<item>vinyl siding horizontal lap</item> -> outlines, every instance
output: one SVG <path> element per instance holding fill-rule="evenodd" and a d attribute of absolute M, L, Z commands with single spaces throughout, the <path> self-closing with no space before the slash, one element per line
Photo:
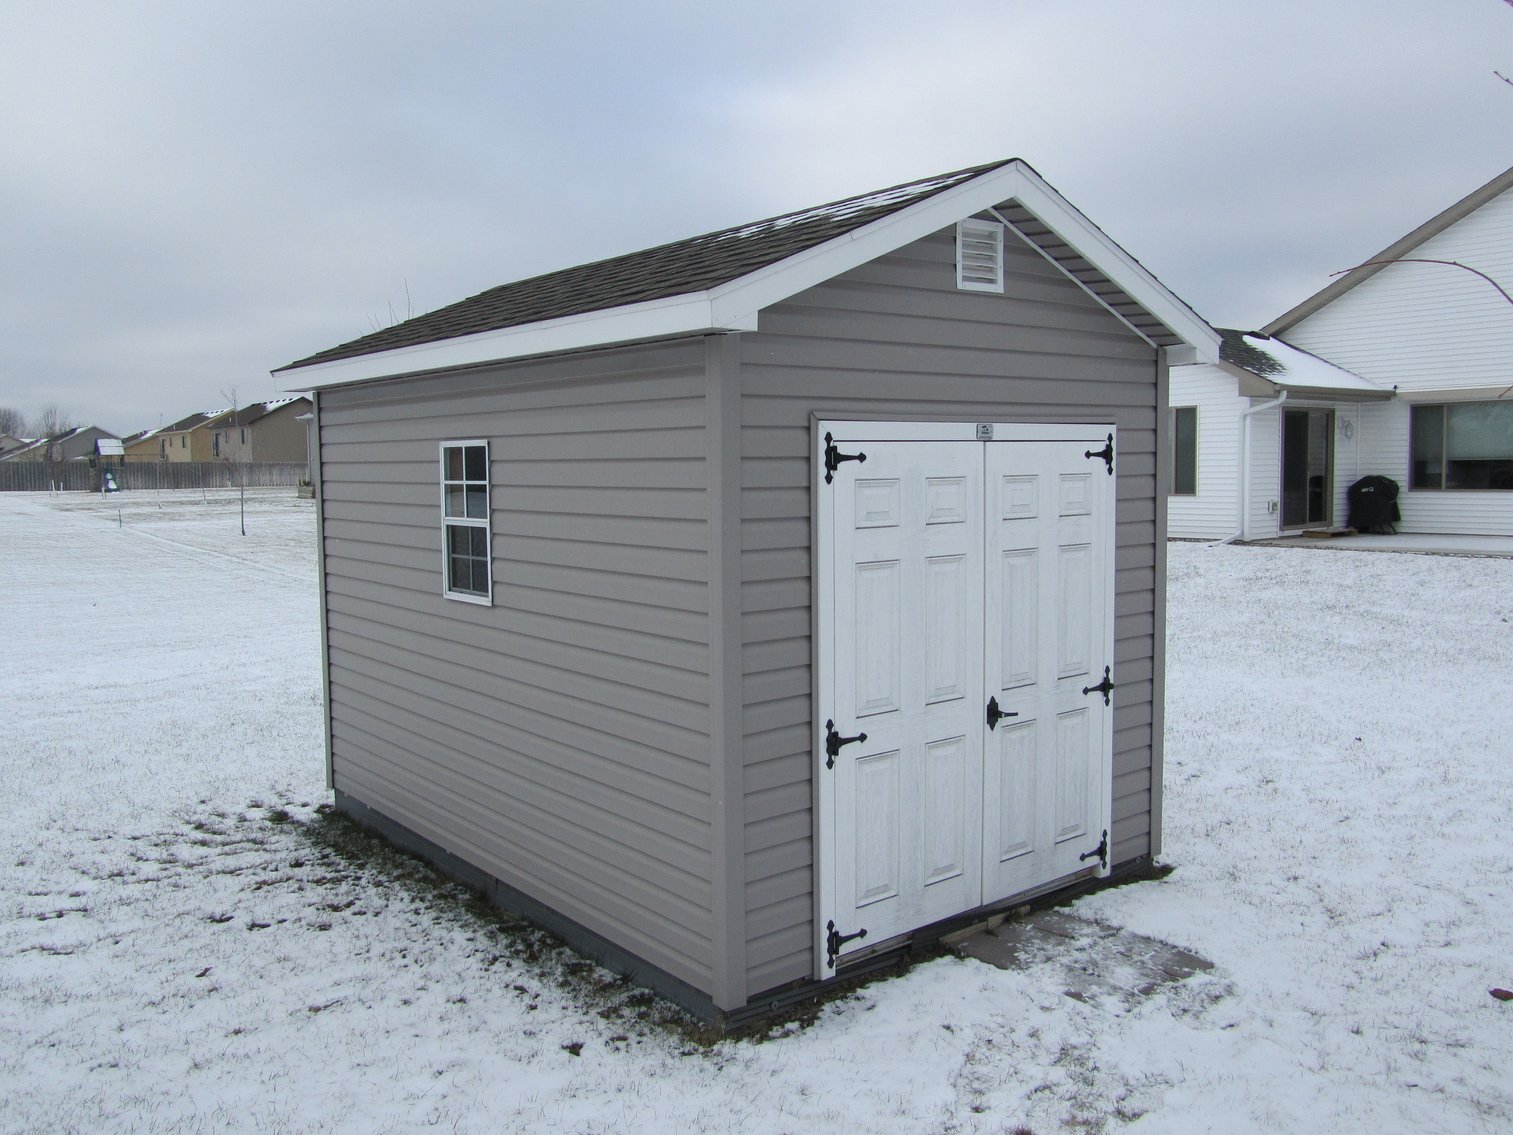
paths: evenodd
<path fill-rule="evenodd" d="M 510 511 L 497 513 L 493 519 L 495 538 L 503 540 L 518 538 L 560 538 L 567 536 L 573 543 L 696 553 L 705 553 L 706 526 L 698 520 L 626 517 L 579 513 L 567 518 L 534 512 L 523 512 L 513 507 Z"/>
<path fill-rule="evenodd" d="M 1118 659 L 1132 681 L 1119 687 L 1118 701 L 1145 699 L 1143 707 L 1115 711 L 1124 751 L 1121 808 L 1150 807 L 1152 634 L 1155 579 L 1156 353 L 1032 251 L 1010 238 L 1005 295 L 968 294 L 955 289 L 954 239 L 942 232 L 763 312 L 760 332 L 742 337 L 742 655 L 747 774 L 748 978 L 753 991 L 807 976 L 813 971 L 812 868 L 801 856 L 809 850 L 812 753 L 810 572 L 811 416 L 980 421 L 1114 421 L 1119 427 L 1116 530 Z M 1129 821 L 1120 819 L 1114 838 L 1124 837 Z"/>
<path fill-rule="evenodd" d="M 685 921 L 648 914 L 670 900 L 659 890 L 650 889 L 618 868 L 522 827 L 502 822 L 497 809 L 505 801 L 436 796 L 437 781 L 381 759 L 382 740 L 349 728 L 343 742 L 366 757 L 350 772 L 351 793 L 387 815 L 398 809 L 407 816 L 406 827 L 501 878 L 507 873 L 512 885 L 598 933 L 608 935 L 670 973 L 699 987 L 709 982 L 708 937 L 698 922 L 699 912 L 683 901 L 689 915 Z"/>
<path fill-rule="evenodd" d="M 704 345 L 690 342 L 608 350 L 327 391 L 321 396 L 322 489 L 334 779 L 338 790 L 701 990 L 710 989 L 714 868 L 711 792 L 709 527 Z M 493 601 L 485 606 L 444 599 L 440 442 L 477 438 L 489 442 Z"/>
<path fill-rule="evenodd" d="M 497 591 L 516 586 L 608 599 L 631 605 L 707 614 L 708 594 L 707 584 L 687 580 L 661 579 L 548 563 L 528 562 L 502 552 L 496 542 L 494 561 L 494 586 Z"/>
<path fill-rule="evenodd" d="M 443 745 L 449 758 L 455 757 L 459 784 L 471 794 L 485 791 L 504 795 L 519 806 L 568 823 L 583 823 L 604 838 L 633 846 L 633 858 L 658 861 L 676 872 L 662 880 L 685 891 L 697 876 L 689 867 L 703 863 L 708 851 L 708 826 L 695 794 L 680 785 L 647 777 L 640 794 L 609 788 L 600 777 L 605 766 L 591 754 L 539 736 L 529 738 L 529 753 L 513 749 L 447 724 L 432 725 L 424 737 L 407 728 L 408 715 L 385 700 L 344 689 L 335 698 L 336 715 L 344 728 L 360 728 L 372 734 L 374 725 L 382 725 L 384 742 L 404 767 L 420 771 L 428 762 L 427 755 Z M 646 829 L 661 831 L 667 838 L 648 845 L 636 842 Z"/>
<path fill-rule="evenodd" d="M 331 631 L 330 652 L 334 666 L 338 658 L 372 678 L 426 692 L 441 710 L 454 697 L 483 695 L 509 710 L 495 713 L 495 724 L 504 727 L 530 705 L 548 706 L 561 713 L 580 712 L 583 721 L 602 726 L 607 736 L 657 747 L 692 766 L 675 778 L 705 788 L 707 740 L 696 726 L 697 717 L 691 703 L 660 694 L 512 660 L 498 660 L 487 674 L 430 654 L 401 655 L 383 643 L 346 628 Z"/>
<path fill-rule="evenodd" d="M 667 521 L 704 521 L 707 510 L 705 489 L 626 489 L 611 483 L 595 488 L 591 497 L 580 487 L 540 486 L 517 485 L 508 488 L 506 501 L 496 503 L 496 519 L 499 512 L 545 514 L 563 518 L 563 523 L 570 523 L 571 518 L 580 515 Z"/>
<path fill-rule="evenodd" d="M 495 594 L 496 625 L 509 631 L 518 618 L 532 617 L 532 633 L 539 637 L 556 633 L 571 639 L 580 625 L 598 628 L 617 636 L 618 652 L 633 657 L 640 656 L 634 645 L 637 641 L 665 645 L 666 650 L 646 660 L 663 661 L 690 670 L 688 649 L 696 649 L 700 659 L 707 658 L 707 620 L 698 613 L 668 611 L 664 609 L 632 607 L 609 601 L 554 592 L 513 589 L 507 596 Z M 402 592 L 356 578 L 333 577 L 328 580 L 328 595 L 415 613 L 428 623 L 438 617 L 465 618 L 462 606 L 438 600 L 439 588 L 424 592 Z"/>
<path fill-rule="evenodd" d="M 670 722 L 680 703 L 702 707 L 709 695 L 709 677 L 706 669 L 675 669 L 664 661 L 661 668 L 649 671 L 645 660 L 577 644 L 558 637 L 535 637 L 505 630 L 495 625 L 480 627 L 458 619 L 449 622 L 449 636 L 439 641 L 432 628 L 388 609 L 376 610 L 333 597 L 331 606 L 344 614 L 342 633 L 352 633 L 383 647 L 388 656 L 432 661 L 473 671 L 485 670 L 497 678 L 527 680 L 530 684 L 567 692 L 587 682 L 602 684 L 613 690 L 640 691 L 658 698 L 656 719 Z"/>

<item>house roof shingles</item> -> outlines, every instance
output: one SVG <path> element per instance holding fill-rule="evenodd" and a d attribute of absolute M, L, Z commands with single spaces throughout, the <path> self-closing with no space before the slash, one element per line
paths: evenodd
<path fill-rule="evenodd" d="M 284 370 L 709 290 L 872 223 L 977 176 L 1010 163 L 1010 159 L 911 182 L 824 205 L 494 287 L 469 298 L 296 361 Z"/>

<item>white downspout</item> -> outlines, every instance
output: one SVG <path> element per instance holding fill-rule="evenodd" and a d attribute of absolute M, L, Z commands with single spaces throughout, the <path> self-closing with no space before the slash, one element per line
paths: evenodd
<path fill-rule="evenodd" d="M 1249 491 L 1250 482 L 1248 461 L 1250 417 L 1258 412 L 1279 406 L 1287 399 L 1287 393 L 1284 389 L 1280 395 L 1269 401 L 1251 406 L 1240 413 L 1239 460 L 1239 502 L 1236 532 L 1216 542 L 1216 545 L 1228 544 L 1245 537 L 1248 524 Z"/>

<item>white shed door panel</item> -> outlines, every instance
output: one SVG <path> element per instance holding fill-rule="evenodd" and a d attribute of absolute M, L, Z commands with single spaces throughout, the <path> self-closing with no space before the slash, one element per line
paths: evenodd
<path fill-rule="evenodd" d="M 819 664 L 819 973 L 826 977 L 838 956 L 1085 870 L 1107 867 L 1091 851 L 1110 823 L 1112 715 L 1097 687 L 1112 659 L 1113 479 L 1104 460 L 1088 458 L 1089 427 L 1020 427 L 1029 437 L 974 441 L 971 427 L 919 427 L 931 440 L 908 440 L 908 425 L 875 426 L 881 438 L 866 438 L 864 423 L 846 423 L 853 431 L 836 449 L 865 454 L 865 460 L 838 462 L 818 488 Z M 992 729 L 986 724 L 989 697 L 1005 715 Z"/>
<path fill-rule="evenodd" d="M 979 813 L 982 747 L 980 687 L 983 511 L 979 444 L 898 442 L 868 446 L 866 459 L 833 484 L 834 583 L 845 599 L 834 622 L 835 706 L 828 710 L 843 736 L 866 736 L 841 746 L 827 775 L 834 780 L 838 841 L 835 851 L 836 902 L 892 935 L 977 905 L 981 867 Z"/>
<path fill-rule="evenodd" d="M 1037 442 L 985 446 L 988 514 L 984 620 L 988 629 L 984 665 L 988 694 L 1009 717 L 989 731 L 985 754 L 984 903 L 1019 894 L 1083 869 L 1107 826 L 1111 780 L 1112 715 L 1098 690 L 1105 665 L 1112 665 L 1112 530 L 1113 480 L 1102 461 L 1089 461 L 1087 443 Z"/>

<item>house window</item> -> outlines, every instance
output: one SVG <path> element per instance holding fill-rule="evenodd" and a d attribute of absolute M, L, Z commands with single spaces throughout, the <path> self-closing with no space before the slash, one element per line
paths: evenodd
<path fill-rule="evenodd" d="M 213 437 L 213 456 L 218 457 L 220 456 L 220 447 L 221 435 L 220 431 L 216 431 Z"/>
<path fill-rule="evenodd" d="M 957 280 L 959 289 L 998 292 L 1004 292 L 1003 263 L 1004 226 L 999 223 L 968 219 L 958 223 L 957 240 Z"/>
<path fill-rule="evenodd" d="M 1421 490 L 1513 490 L 1513 401 L 1413 405 L 1411 412 L 1411 488 Z"/>
<path fill-rule="evenodd" d="M 491 599 L 489 472 L 488 444 L 484 441 L 444 442 L 441 447 L 441 485 L 442 491 L 445 597 L 488 604 Z"/>
<path fill-rule="evenodd" d="M 1197 407 L 1174 407 L 1168 410 L 1168 456 L 1170 480 L 1170 495 L 1196 495 L 1197 465 Z"/>
<path fill-rule="evenodd" d="M 240 429 L 240 441 L 243 446 L 247 443 L 247 432 L 245 428 Z"/>

